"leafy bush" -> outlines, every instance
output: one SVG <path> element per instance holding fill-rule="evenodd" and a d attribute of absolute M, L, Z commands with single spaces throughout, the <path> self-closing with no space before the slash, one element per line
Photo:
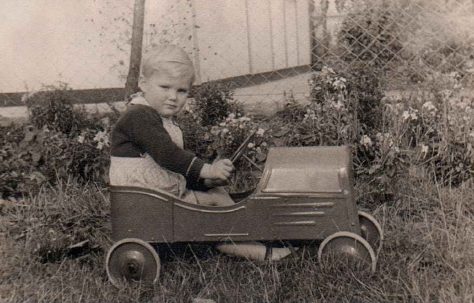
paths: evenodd
<path fill-rule="evenodd" d="M 31 124 L 40 129 L 46 126 L 48 129 L 56 131 L 69 135 L 75 135 L 81 128 L 89 126 L 85 113 L 76 109 L 74 109 L 68 93 L 69 89 L 66 85 L 62 85 L 58 88 L 52 87 L 47 87 L 45 90 L 37 92 L 31 95 L 25 100 L 29 113 L 29 120 Z"/>
<path fill-rule="evenodd" d="M 441 89 L 433 87 L 432 93 L 394 100 L 388 105 L 393 121 L 398 121 L 397 125 L 393 125 L 390 130 L 398 132 L 403 147 L 413 151 L 409 160 L 412 164 L 420 167 L 436 181 L 448 185 L 458 185 L 474 176 L 474 120 L 473 116 L 474 108 L 474 100 L 462 96 L 460 79 L 455 73 L 448 77 L 442 77 L 444 85 L 451 85 L 451 89 Z"/>
<path fill-rule="evenodd" d="M 348 94 L 346 84 L 346 79 L 337 75 L 331 68 L 324 67 L 320 73 L 313 74 L 309 82 L 311 95 L 311 103 L 307 105 L 302 105 L 294 103 L 290 103 L 282 111 L 277 114 L 282 120 L 281 126 L 280 130 L 273 133 L 275 137 L 280 137 L 284 134 L 286 139 L 285 142 L 277 142 L 277 145 L 298 146 L 325 145 L 335 145 L 350 144 L 354 139 L 354 120 L 352 102 L 348 98 Z M 276 124 L 274 130 L 280 129 Z"/>
<path fill-rule="evenodd" d="M 27 101 L 30 112 L 30 124 L 22 125 L 13 125 L 2 129 L 1 142 L 3 147 L 0 153 L 0 196 L 23 195 L 27 193 L 37 193 L 43 184 L 55 184 L 59 181 L 72 177 L 82 182 L 98 182 L 102 184 L 107 182 L 107 170 L 109 158 L 109 134 L 112 122 L 116 115 L 109 115 L 89 117 L 82 111 L 75 109 L 66 97 L 66 90 L 63 86 L 58 89 L 34 94 Z"/>
<path fill-rule="evenodd" d="M 255 134 L 249 142 L 244 154 L 234 165 L 236 168 L 236 174 L 235 181 L 232 185 L 231 191 L 243 191 L 254 187 L 261 172 L 259 171 L 266 158 L 268 144 L 264 137 L 265 130 L 258 125 L 251 117 L 243 115 L 239 113 L 231 113 L 217 124 L 204 126 L 195 122 L 196 120 L 195 114 L 192 109 L 188 108 L 179 116 L 179 124 L 183 131 L 183 134 L 187 148 L 197 153 L 197 156 L 210 162 L 218 158 L 230 158 L 238 148 L 253 131 Z"/>
<path fill-rule="evenodd" d="M 211 82 L 204 83 L 195 90 L 193 94 L 195 101 L 195 105 L 194 110 L 199 120 L 198 122 L 203 126 L 210 126 L 215 125 L 223 120 L 231 113 L 242 113 L 242 111 L 238 104 L 233 100 L 233 92 L 228 85 Z"/>
<path fill-rule="evenodd" d="M 355 65 L 352 69 L 338 72 L 324 66 L 321 72 L 313 74 L 310 80 L 310 104 L 300 104 L 290 99 L 285 109 L 269 119 L 264 120 L 242 114 L 235 102 L 225 99 L 234 93 L 228 89 L 219 94 L 219 86 L 206 86 L 200 93 L 196 102 L 188 105 L 178 118 L 184 135 L 187 148 L 196 152 L 199 157 L 211 161 L 218 157 L 229 158 L 252 131 L 258 133 L 249 143 L 243 157 L 235 163 L 238 175 L 231 189 L 238 191 L 253 188 L 258 181 L 270 146 L 352 145 L 355 175 L 358 180 L 370 185 L 372 192 L 385 194 L 393 191 L 399 177 L 413 172 L 413 168 L 444 184 L 457 185 L 472 177 L 474 170 L 474 139 L 473 100 L 462 96 L 461 78 L 458 74 L 444 75 L 438 80 L 452 88 L 443 91 L 434 81 L 431 93 L 393 100 L 383 97 L 382 84 L 371 72 L 366 73 Z M 37 124 L 2 128 L 0 138 L 4 147 L 0 152 L 0 188 L 2 197 L 30 192 L 37 192 L 43 183 L 54 184 L 71 176 L 81 182 L 91 181 L 105 183 L 109 161 L 108 144 L 111 122 L 117 117 L 87 117 L 82 111 L 78 115 L 70 104 L 60 102 L 62 92 L 51 92 L 54 102 L 46 102 L 44 107 L 32 112 L 31 118 Z M 65 121 L 59 116 L 63 113 L 75 121 Z M 212 104 L 216 104 L 217 110 L 208 113 L 205 108 L 213 110 Z"/>
<path fill-rule="evenodd" d="M 341 58 L 347 62 L 363 62 L 370 67 L 379 70 L 384 70 L 389 62 L 397 59 L 396 55 L 402 48 L 402 28 L 398 26 L 403 20 L 406 14 L 402 14 L 396 7 L 396 4 L 387 2 L 369 1 L 359 6 L 359 9 L 354 10 L 344 18 L 339 35 L 338 40 L 342 53 Z"/>
<path fill-rule="evenodd" d="M 277 114 L 279 119 L 272 120 L 272 124 L 269 128 L 272 136 L 271 143 L 277 146 L 307 146 L 330 145 L 352 145 L 354 166 L 356 178 L 360 181 L 371 184 L 371 190 L 376 194 L 387 194 L 393 191 L 394 180 L 399 176 L 406 173 L 406 155 L 393 143 L 399 141 L 392 138 L 392 134 L 386 133 L 391 118 L 382 104 L 383 90 L 379 80 L 370 73 L 365 73 L 355 65 L 351 70 L 346 70 L 339 73 L 328 67 L 323 67 L 321 71 L 313 74 L 309 81 L 310 89 L 310 103 L 305 105 L 295 103 L 291 103 L 282 111 Z"/>
<path fill-rule="evenodd" d="M 382 100 L 385 94 L 384 89 L 383 77 L 378 70 L 369 68 L 360 63 L 355 63 L 348 69 L 341 73 L 346 80 L 347 84 L 347 99 L 351 102 L 350 106 L 354 112 L 357 123 L 357 128 L 355 131 L 360 135 L 363 133 L 377 133 L 383 126 L 383 107 Z"/>
<path fill-rule="evenodd" d="M 2 151 L 0 167 L 0 190 L 3 197 L 15 194 L 36 193 L 44 183 L 54 184 L 59 180 L 65 180 L 72 176 L 83 182 L 94 182 L 105 183 L 106 169 L 109 161 L 108 150 L 108 134 L 104 131 L 97 131 L 89 129 L 82 130 L 79 136 L 71 137 L 59 131 L 49 130 L 46 126 L 41 129 L 28 125 L 21 129 L 23 138 L 18 142 L 6 140 Z"/>
<path fill-rule="evenodd" d="M 460 78 L 472 85 L 472 72 L 468 72 L 472 67 L 472 55 L 474 51 L 474 37 L 472 30 L 472 19 L 469 20 L 466 14 L 466 7 L 461 6 L 462 1 L 458 3 L 454 2 L 424 1 L 423 5 L 412 4 L 409 6 L 410 12 L 414 18 L 413 22 L 409 22 L 413 25 L 407 32 L 407 39 L 404 43 L 404 52 L 407 53 L 407 58 L 411 58 L 407 65 L 409 76 L 413 83 L 425 83 L 429 84 L 432 80 L 432 77 L 438 74 L 448 74 L 453 72 L 457 72 Z"/>

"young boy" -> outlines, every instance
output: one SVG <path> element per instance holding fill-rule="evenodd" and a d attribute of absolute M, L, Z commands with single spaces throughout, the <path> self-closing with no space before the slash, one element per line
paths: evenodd
<path fill-rule="evenodd" d="M 118 121 L 112 133 L 112 139 L 110 181 L 112 185 L 131 185 L 167 191 L 188 202 L 209 205 L 228 205 L 233 203 L 228 194 L 221 188 L 213 188 L 217 185 L 224 185 L 234 168 L 230 160 L 226 159 L 207 164 L 190 152 L 183 149 L 183 138 L 180 128 L 173 122 L 173 117 L 180 112 L 186 103 L 189 90 L 194 79 L 194 69 L 191 61 L 183 50 L 175 46 L 168 45 L 153 50 L 145 59 L 143 63 L 142 78 L 139 84 L 145 96 L 132 99 L 132 105 Z M 194 189 L 201 189 L 200 193 L 195 193 Z"/>
<path fill-rule="evenodd" d="M 183 138 L 181 130 L 173 121 L 173 117 L 181 111 L 186 103 L 189 91 L 194 80 L 194 70 L 192 62 L 182 49 L 173 45 L 165 45 L 152 50 L 144 60 L 142 66 L 142 78 L 139 85 L 144 94 L 133 99 L 132 104 L 117 122 L 112 132 L 110 176 L 110 184 L 117 186 L 135 186 L 166 191 L 189 203 L 219 206 L 230 205 L 234 203 L 226 191 L 219 186 L 226 184 L 230 175 L 234 169 L 232 162 L 228 159 L 218 160 L 211 164 L 207 164 L 192 153 L 183 149 Z M 265 259 L 266 248 L 262 243 L 251 243 L 225 244 L 219 245 L 218 249 L 224 252 L 259 260 Z M 287 248 L 277 248 L 272 251 L 271 259 L 278 259 L 290 253 Z"/>

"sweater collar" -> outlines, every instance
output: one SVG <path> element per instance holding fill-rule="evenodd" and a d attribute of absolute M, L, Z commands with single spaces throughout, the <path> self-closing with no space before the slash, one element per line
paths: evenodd
<path fill-rule="evenodd" d="M 147 100 L 145 98 L 143 93 L 141 91 L 130 96 L 131 100 L 129 103 L 129 105 L 135 105 L 139 104 L 140 105 L 151 106 Z M 162 120 L 172 124 L 177 125 L 173 117 L 168 118 L 160 115 L 160 116 Z"/>

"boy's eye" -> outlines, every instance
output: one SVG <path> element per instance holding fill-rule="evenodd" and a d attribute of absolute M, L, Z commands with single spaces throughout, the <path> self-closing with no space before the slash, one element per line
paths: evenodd
<path fill-rule="evenodd" d="M 169 86 L 164 85 L 160 85 L 161 88 L 165 89 L 169 89 Z"/>
<path fill-rule="evenodd" d="M 184 93 L 182 94 L 188 93 L 188 90 L 186 89 L 178 89 L 179 94 L 180 93 Z"/>

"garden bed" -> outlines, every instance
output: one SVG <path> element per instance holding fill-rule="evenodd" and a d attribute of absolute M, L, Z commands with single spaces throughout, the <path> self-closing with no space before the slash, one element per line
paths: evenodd
<path fill-rule="evenodd" d="M 474 262 L 472 241 L 464 241 L 474 236 L 472 203 L 474 196 L 472 181 L 474 168 L 473 100 L 461 96 L 456 78 L 443 79 L 452 89 L 434 90 L 428 95 L 386 98 L 376 79 L 358 73 L 344 74 L 325 67 L 321 72 L 313 75 L 309 82 L 309 103 L 301 104 L 289 97 L 281 111 L 269 117 L 248 115 L 234 99 L 233 91 L 222 85 L 207 84 L 195 93 L 195 103 L 178 116 L 188 147 L 206 160 L 230 156 L 252 130 L 257 132 L 244 155 L 252 161 L 241 160 L 235 164 L 238 173 L 231 191 L 242 191 L 255 186 L 261 173 L 257 167 L 264 165 L 268 149 L 274 146 L 352 145 L 358 207 L 370 211 L 382 223 L 386 237 L 375 275 L 364 275 L 335 268 L 323 268 L 317 264 L 313 247 L 302 249 L 295 257 L 276 263 L 256 263 L 224 256 L 207 247 L 194 246 L 186 253 L 168 254 L 163 265 L 163 274 L 157 286 L 150 290 L 134 287 L 117 290 L 107 281 L 103 263 L 104 255 L 111 243 L 107 180 L 110 130 L 120 111 L 114 109 L 106 115 L 94 115 L 75 109 L 60 90 L 51 91 L 49 95 L 29 102 L 30 119 L 27 124 L 2 127 L 1 138 L 0 186 L 3 199 L 10 201 L 1 207 L 2 254 L 0 299 L 7 302 L 55 302 L 74 301 L 97 302 L 120 301 L 188 302 L 195 298 L 208 298 L 221 302 L 261 301 L 265 302 L 312 301 L 417 302 L 446 301 L 467 302 L 472 299 Z"/>

